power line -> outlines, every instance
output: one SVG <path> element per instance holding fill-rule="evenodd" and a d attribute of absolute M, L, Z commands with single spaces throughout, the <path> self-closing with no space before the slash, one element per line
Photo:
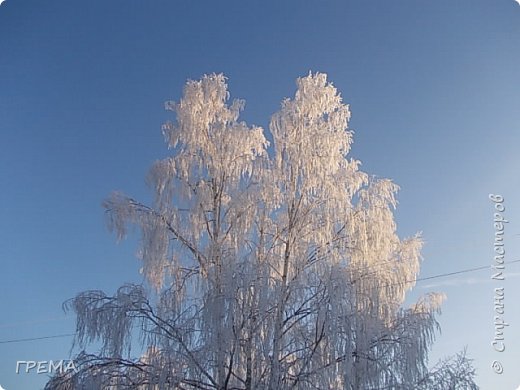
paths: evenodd
<path fill-rule="evenodd" d="M 436 275 L 427 277 L 419 278 L 402 282 L 394 283 L 396 284 L 417 282 L 445 277 L 466 273 L 479 271 L 493 268 L 489 265 L 485 265 L 487 266 L 482 266 L 455 271 Z M 64 334 L 31 338 L 17 339 L 0 341 L 0 344 L 16 343 L 23 342 L 35 341 L 47 339 L 59 338 L 76 336 L 76 333 L 71 333 L 69 334 Z M 516 263 L 520 262 L 520 259 L 508 262 L 504 262 L 504 265 Z"/>
<path fill-rule="evenodd" d="M 16 339 L 10 340 L 0 341 L 0 344 L 14 343 L 23 342 L 34 341 L 46 339 L 60 338 L 65 337 L 71 337 L 76 335 L 76 333 L 73 333 L 69 334 L 63 334 L 57 335 L 47 336 L 32 338 Z"/>
<path fill-rule="evenodd" d="M 489 266 L 483 266 L 479 267 L 471 268 L 468 269 L 457 271 L 442 274 L 434 276 L 421 278 L 418 278 L 414 280 L 415 282 L 420 281 L 428 280 L 443 277 L 450 276 L 458 274 L 472 272 L 486 269 L 490 269 L 493 267 Z M 504 266 L 506 264 L 510 264 L 520 262 L 520 258 L 519 260 L 516 260 L 508 262 L 504 262 Z"/>
<path fill-rule="evenodd" d="M 465 269 L 457 271 L 450 272 L 422 278 L 417 278 L 410 280 L 383 285 L 383 287 L 388 287 L 405 283 L 411 283 L 440 278 L 450 276 L 478 271 L 483 270 L 489 270 L 493 268 L 492 266 L 488 265 L 487 266 L 483 266 Z M 520 262 L 520 259 L 503 263 L 504 265 L 516 263 Z"/>

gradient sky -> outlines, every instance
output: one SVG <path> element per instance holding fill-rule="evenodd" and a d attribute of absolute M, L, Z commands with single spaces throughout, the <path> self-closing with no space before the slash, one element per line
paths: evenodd
<path fill-rule="evenodd" d="M 6 0 L 0 8 L 0 385 L 7 390 L 42 388 L 47 376 L 15 372 L 17 360 L 57 360 L 69 358 L 71 337 L 3 344 L 8 340 L 74 333 L 74 317 L 63 313 L 61 303 L 86 289 L 102 289 L 111 294 L 124 282 L 139 282 L 135 237 L 118 244 L 105 227 L 101 202 L 113 190 L 120 190 L 146 202 L 151 196 L 143 179 L 152 162 L 168 154 L 159 126 L 171 116 L 162 109 L 165 99 L 179 100 L 184 82 L 214 71 L 227 75 L 232 96 L 247 99 L 242 119 L 265 128 L 283 98 L 294 95 L 296 78 L 312 71 L 325 72 L 350 105 L 355 136 L 351 156 L 361 160 L 366 172 L 393 179 L 401 188 L 396 216 L 402 237 L 421 231 L 426 242 L 420 278 L 493 264 L 493 206 L 487 194 L 502 194 L 505 199 L 507 261 L 520 259 L 520 8 L 514 0 L 279 1 L 111 0 L 80 1 L 65 0 Z M 409 302 L 428 291 L 442 291 L 448 295 L 440 321 L 442 329 L 431 355 L 432 362 L 467 347 L 477 369 L 477 379 L 483 390 L 515 390 L 520 383 L 520 286 L 520 263 L 507 265 L 505 282 L 491 281 L 491 269 L 418 282 Z M 505 288 L 506 349 L 502 354 L 492 351 L 494 287 Z M 504 374 L 496 375 L 490 367 L 493 360 L 503 362 Z"/>

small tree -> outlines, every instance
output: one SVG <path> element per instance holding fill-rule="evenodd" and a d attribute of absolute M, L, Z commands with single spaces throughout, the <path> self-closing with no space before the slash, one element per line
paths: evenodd
<path fill-rule="evenodd" d="M 238 121 L 245 102 L 236 99 L 230 105 L 225 76 L 213 74 L 187 83 L 180 103 L 168 102 L 165 107 L 176 114 L 175 121 L 164 124 L 163 133 L 173 155 L 154 164 L 147 179 L 155 192 L 154 204 L 149 206 L 117 192 L 104 202 L 110 227 L 122 240 L 130 223 L 139 226 L 142 234 L 141 258 L 147 285 L 123 285 L 113 297 L 98 291 L 85 291 L 65 304 L 77 314 L 77 343 L 82 347 L 99 340 L 102 349 L 95 355 L 81 352 L 75 362 L 80 371 L 53 378 L 46 388 L 183 389 L 377 389 L 454 388 L 456 382 L 439 388 L 434 379 L 450 371 L 438 366 L 434 373 L 427 372 L 428 352 L 439 326 L 436 318 L 443 296 L 431 293 L 409 308 L 403 307 L 406 292 L 412 288 L 419 270 L 421 242 L 420 236 L 400 240 L 393 217 L 398 187 L 387 179 L 376 179 L 359 170 L 359 161 L 347 158 L 353 135 L 348 129 L 350 111 L 324 74 L 317 73 L 298 79 L 295 98 L 283 100 L 280 111 L 271 118 L 272 149 L 261 128 Z M 471 368 L 461 388 L 475 389 Z M 138 347 L 140 358 L 132 358 L 131 347 Z"/>

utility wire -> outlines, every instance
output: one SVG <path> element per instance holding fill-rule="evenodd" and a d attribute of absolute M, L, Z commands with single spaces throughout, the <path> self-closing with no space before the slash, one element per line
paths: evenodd
<path fill-rule="evenodd" d="M 414 280 L 415 282 L 433 279 L 443 277 L 459 274 L 477 271 L 486 269 L 490 269 L 493 267 L 491 266 L 480 266 L 482 267 L 477 267 L 463 270 L 446 273 L 434 276 L 419 278 L 418 278 Z M 504 265 L 509 264 L 517 263 L 520 262 L 520 259 L 508 262 L 504 262 Z"/>
<path fill-rule="evenodd" d="M 32 338 L 16 339 L 10 340 L 0 341 L 0 344 L 14 343 L 23 342 L 34 341 L 46 339 L 60 338 L 65 337 L 71 337 L 76 335 L 76 333 L 73 333 L 69 334 L 65 334 L 57 335 L 47 336 Z"/>
<path fill-rule="evenodd" d="M 457 271 L 439 274 L 437 275 L 415 279 L 397 283 L 395 284 L 406 283 L 417 282 L 451 276 L 461 274 L 483 270 L 493 268 L 488 265 L 487 266 L 483 266 L 465 269 Z M 71 337 L 76 335 L 76 333 L 71 333 L 69 334 L 64 334 L 32 338 L 16 339 L 0 341 L 0 344 L 16 343 L 23 342 L 35 341 L 47 339 L 62 338 L 67 337 Z M 508 262 L 504 262 L 504 265 L 516 263 L 520 262 L 520 259 Z"/>

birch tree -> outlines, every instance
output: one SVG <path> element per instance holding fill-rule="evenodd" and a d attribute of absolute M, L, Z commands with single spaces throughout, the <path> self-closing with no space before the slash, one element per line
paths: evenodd
<path fill-rule="evenodd" d="M 113 193 L 104 203 L 110 229 L 122 240 L 131 224 L 140 227 L 141 246 L 138 252 L 146 282 L 141 285 L 124 285 L 112 297 L 100 291 L 84 291 L 64 305 L 77 315 L 76 345 L 81 349 L 93 345 L 99 346 L 97 353 L 80 352 L 75 361 L 78 371 L 57 376 L 48 383 L 47 389 L 312 389 L 355 389 L 476 388 L 469 359 L 461 357 L 468 368 L 463 382 L 438 387 L 442 377 L 451 373 L 449 364 L 437 366 L 434 372 L 428 372 L 428 352 L 440 327 L 436 319 L 444 296 L 430 293 L 408 308 L 404 306 L 406 294 L 413 286 L 420 267 L 421 236 L 400 239 L 393 216 L 398 188 L 392 181 L 371 176 L 360 170 L 360 161 L 349 157 L 353 134 L 348 127 L 351 111 L 324 73 L 310 74 L 297 80 L 297 90 L 293 98 L 284 100 L 270 121 L 269 132 L 238 120 L 245 102 L 230 99 L 225 76 L 217 74 L 206 75 L 197 81 L 187 81 L 181 101 L 165 103 L 175 117 L 162 128 L 171 156 L 154 164 L 147 178 L 155 197 L 149 206 L 122 193 Z"/>

